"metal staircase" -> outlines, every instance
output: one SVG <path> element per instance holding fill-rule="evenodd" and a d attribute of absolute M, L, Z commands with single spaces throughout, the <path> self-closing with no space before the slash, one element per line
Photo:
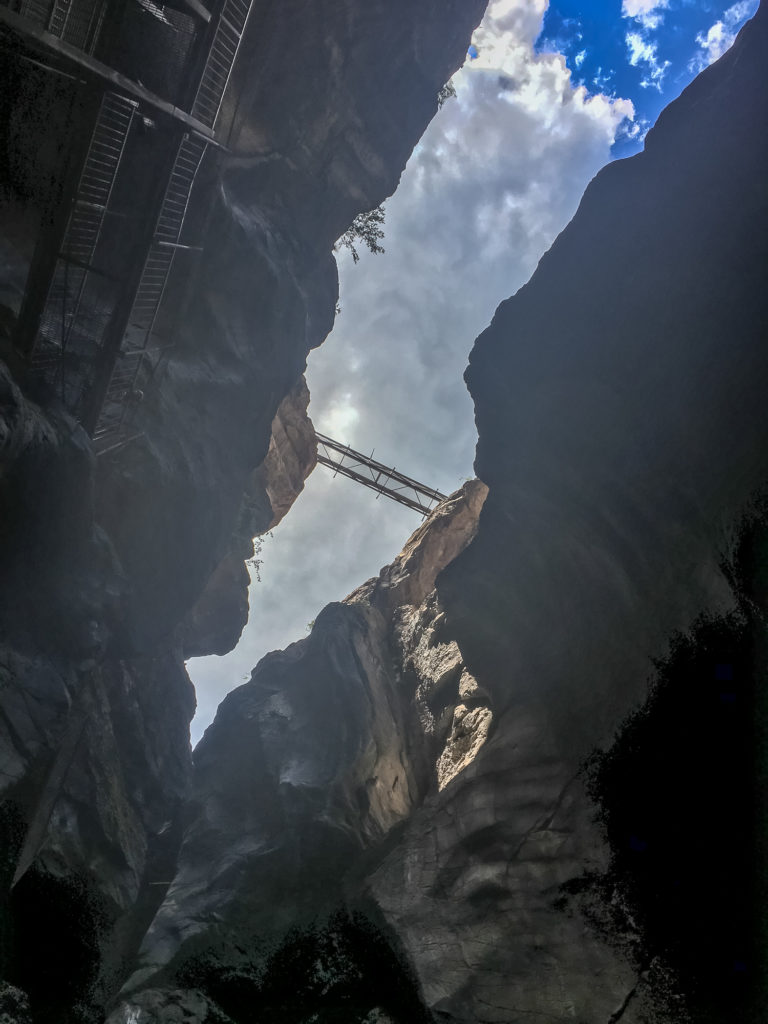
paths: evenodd
<path fill-rule="evenodd" d="M 198 88 L 190 111 L 193 116 L 207 126 L 213 128 L 219 112 L 223 98 L 239 48 L 251 5 L 251 0 L 224 0 L 222 8 Z"/>
<path fill-rule="evenodd" d="M 92 434 L 97 452 L 113 449 L 130 431 L 130 418 L 142 396 L 141 389 L 153 372 L 156 353 L 151 344 L 152 333 L 181 237 L 192 188 L 208 143 L 196 136 L 185 135 L 180 144 L 158 216 L 153 239 L 147 254 L 118 356 L 105 395 L 95 428 Z"/>
<path fill-rule="evenodd" d="M 77 177 L 64 161 L 61 177 L 64 202 L 53 188 L 50 221 L 39 238 L 15 341 L 35 373 L 53 385 L 60 399 L 91 433 L 98 453 L 113 450 L 132 434 L 134 414 L 160 355 L 155 327 L 178 250 L 198 248 L 184 243 L 182 233 L 195 180 L 209 144 L 217 146 L 214 131 L 253 0 L 216 0 L 209 7 L 197 0 L 178 0 L 168 3 L 140 0 L 140 16 L 120 0 L 0 0 L 1 22 L 29 47 L 32 62 L 45 65 L 69 78 L 84 97 L 105 88 L 94 122 L 89 121 L 90 140 Z M 135 185 L 137 160 L 150 160 L 160 188 L 148 195 Z M 163 48 L 172 29 L 181 41 L 171 54 Z M 124 218 L 126 233 L 120 230 L 110 214 Z M 148 25 L 146 38 L 149 51 L 138 46 Z M 76 67 L 78 77 L 70 76 L 62 67 Z M 147 136 L 144 126 L 157 134 L 155 144 Z M 136 77 L 139 72 L 150 81 L 149 88 Z M 148 104 L 153 120 L 144 115 Z"/>
<path fill-rule="evenodd" d="M 107 92 L 103 95 L 88 149 L 71 204 L 71 209 L 31 349 L 31 364 L 65 392 L 67 386 L 64 356 L 68 353 L 75 357 L 92 357 L 97 350 L 115 301 L 114 286 L 96 264 L 96 256 L 115 181 L 137 106 L 136 102 L 116 93 Z M 82 389 L 84 382 L 82 373 L 76 386 Z M 72 402 L 77 396 L 63 394 Z"/>
<path fill-rule="evenodd" d="M 54 0 L 47 27 L 48 31 L 65 42 L 87 53 L 92 52 L 96 42 L 104 15 L 106 6 L 102 0 Z"/>

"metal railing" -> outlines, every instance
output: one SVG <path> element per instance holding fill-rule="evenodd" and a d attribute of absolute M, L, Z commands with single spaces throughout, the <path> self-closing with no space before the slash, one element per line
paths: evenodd
<path fill-rule="evenodd" d="M 47 27 L 51 13 L 52 5 L 52 0 L 22 0 L 19 6 L 19 13 L 41 27 Z M 4 6 L 12 6 L 6 1 Z"/>
<path fill-rule="evenodd" d="M 250 10 L 252 0 L 225 0 L 219 17 L 212 43 L 190 113 L 197 119 L 210 128 L 214 127 L 237 54 Z"/>
<path fill-rule="evenodd" d="M 115 181 L 137 106 L 136 102 L 109 91 L 103 96 L 78 182 L 31 351 L 31 366 L 62 391 L 62 398 L 68 406 L 75 406 L 87 386 L 90 370 L 79 365 L 91 359 L 100 346 L 103 333 L 116 301 L 115 283 L 96 266 L 96 255 Z"/>
<path fill-rule="evenodd" d="M 17 8 L 19 14 L 34 24 L 67 43 L 87 53 L 92 53 L 96 45 L 107 7 L 107 0 L 21 0 Z M 3 0 L 2 6 L 13 8 L 14 4 L 9 0 Z"/>
<path fill-rule="evenodd" d="M 375 491 L 379 495 L 383 495 L 426 516 L 432 511 L 435 505 L 445 500 L 447 496 L 442 493 L 398 472 L 394 467 L 388 467 L 365 455 L 324 435 L 316 433 L 318 444 L 317 462 Z"/>
<path fill-rule="evenodd" d="M 205 141 L 195 136 L 185 135 L 180 144 L 157 219 L 153 240 L 148 252 L 133 301 L 121 347 L 92 436 L 97 452 L 112 450 L 131 433 L 131 420 L 143 397 L 143 388 L 152 376 L 161 347 L 151 345 L 152 334 L 178 248 L 184 248 L 180 241 L 193 185 L 207 146 Z"/>
<path fill-rule="evenodd" d="M 48 31 L 65 42 L 87 53 L 91 53 L 96 44 L 107 5 L 103 0 L 54 0 L 47 27 Z"/>

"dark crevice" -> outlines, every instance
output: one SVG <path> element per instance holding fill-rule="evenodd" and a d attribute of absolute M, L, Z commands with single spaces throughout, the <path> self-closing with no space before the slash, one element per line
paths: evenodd
<path fill-rule="evenodd" d="M 378 1019 L 376 1013 L 396 1024 L 429 1024 L 432 1018 L 421 1000 L 418 986 L 396 937 L 386 926 L 372 906 L 364 912 L 339 911 L 324 923 L 291 931 L 261 965 L 245 959 L 239 964 L 221 963 L 209 952 L 190 959 L 177 975 L 177 983 L 201 990 L 236 1024 L 298 1024 L 309 1020 L 322 1024 L 361 1024 Z"/>
<path fill-rule="evenodd" d="M 728 1018 L 754 1024 L 761 1020 L 759 914 L 761 884 L 759 842 L 764 830 L 765 745 L 760 733 L 762 685 L 768 666 L 768 629 L 760 607 L 765 607 L 764 577 L 768 546 L 768 519 L 746 526 L 731 575 L 741 608 L 728 616 L 701 617 L 688 635 L 675 636 L 669 657 L 659 663 L 648 701 L 626 721 L 612 749 L 594 755 L 587 767 L 588 788 L 597 803 L 612 853 L 609 873 L 571 882 L 569 889 L 613 940 L 629 941 L 638 962 L 650 962 L 657 957 L 671 970 L 697 1024 L 719 1024 Z"/>

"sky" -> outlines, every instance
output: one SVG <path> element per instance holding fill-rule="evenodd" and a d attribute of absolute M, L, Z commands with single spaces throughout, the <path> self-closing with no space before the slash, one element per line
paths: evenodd
<path fill-rule="evenodd" d="M 309 411 L 316 429 L 448 494 L 472 476 L 476 437 L 472 404 L 462 377 L 474 339 L 488 325 L 498 304 L 525 284 L 545 251 L 572 216 L 588 182 L 606 162 L 636 153 L 659 113 L 704 67 L 721 56 L 757 5 L 757 0 L 727 4 L 696 0 L 491 0 L 462 68 L 453 78 L 457 96 L 444 102 L 410 159 L 396 194 L 385 203 L 384 254 L 373 255 L 361 246 L 358 264 L 344 247 L 338 253 L 341 311 L 325 344 L 310 355 L 307 377 L 312 398 Z M 322 607 L 345 596 L 391 561 L 422 520 L 416 513 L 319 466 L 286 518 L 263 542 L 259 571 L 250 588 L 250 620 L 236 649 L 227 656 L 192 659 L 186 664 L 197 690 L 198 712 L 192 726 L 193 743 L 199 739 L 226 693 L 248 679 L 259 658 L 304 636 Z"/>

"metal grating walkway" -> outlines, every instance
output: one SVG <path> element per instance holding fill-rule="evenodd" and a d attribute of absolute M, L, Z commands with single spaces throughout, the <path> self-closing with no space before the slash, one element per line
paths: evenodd
<path fill-rule="evenodd" d="M 251 5 L 251 0 L 224 0 L 212 43 L 191 110 L 191 115 L 210 128 L 214 127 L 240 44 Z"/>
<path fill-rule="evenodd" d="M 95 268 L 95 257 L 113 189 L 137 103 L 118 94 L 107 92 L 102 99 L 86 157 L 80 175 L 61 244 L 31 350 L 31 363 L 34 368 L 51 370 L 47 376 L 63 388 L 63 357 L 66 352 L 91 354 L 99 348 L 104 329 L 112 311 L 114 296 L 105 277 Z"/>
<path fill-rule="evenodd" d="M 152 242 L 145 260 L 120 351 L 109 381 L 95 428 L 92 434 L 97 451 L 111 449 L 129 429 L 129 419 L 141 395 L 141 386 L 152 371 L 150 351 L 152 333 L 180 240 L 193 185 L 207 146 L 205 141 L 195 136 L 185 135 L 180 144 L 158 216 Z"/>
<path fill-rule="evenodd" d="M 16 334 L 18 348 L 29 358 L 33 371 L 48 382 L 91 434 L 97 454 L 116 449 L 132 434 L 136 410 L 160 357 L 155 326 L 179 249 L 202 250 L 184 243 L 182 232 L 195 180 L 209 144 L 217 147 L 214 130 L 249 16 L 252 0 L 215 0 L 210 8 L 198 0 L 177 0 L 166 5 L 149 0 L 138 0 L 139 11 L 113 0 L 0 0 L 1 20 L 35 52 L 48 51 L 58 60 L 69 62 L 108 85 L 90 128 L 91 136 L 77 185 L 70 183 L 67 204 L 61 203 L 45 237 L 41 234 L 27 288 L 24 315 Z M 147 130 L 172 131 L 172 141 L 154 146 L 159 188 L 131 208 L 132 183 L 139 154 L 148 149 Z M 139 46 L 148 13 L 153 15 L 152 51 L 143 52 Z M 147 103 L 169 118 L 154 124 L 142 115 Z M 183 38 L 173 53 L 164 51 L 170 29 Z M 117 217 L 125 218 L 126 234 L 120 234 Z M 150 92 L 136 74 L 148 79 Z"/>
<path fill-rule="evenodd" d="M 318 463 L 327 467 L 378 492 L 405 506 L 420 512 L 422 516 L 427 516 L 437 504 L 445 500 L 447 496 L 442 493 L 398 472 L 394 467 L 390 468 L 363 454 L 324 435 L 317 433 L 318 449 Z"/>

